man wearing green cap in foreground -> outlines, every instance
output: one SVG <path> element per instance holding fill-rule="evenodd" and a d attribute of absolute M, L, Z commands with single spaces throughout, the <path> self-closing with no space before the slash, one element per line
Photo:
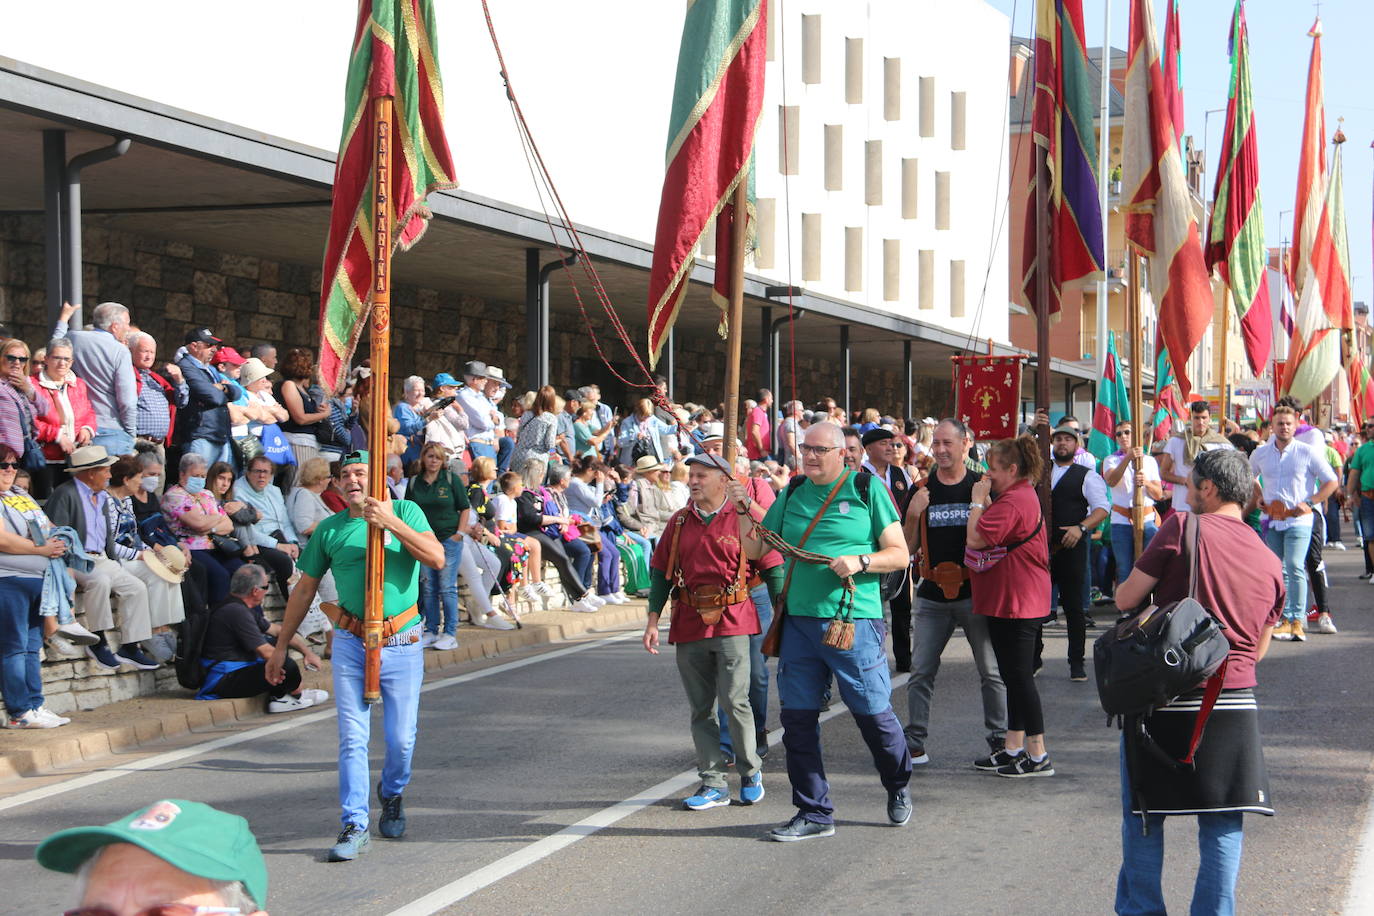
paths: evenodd
<path fill-rule="evenodd" d="M 176 905 L 198 914 L 239 914 L 243 916 L 266 916 L 268 877 L 264 858 L 246 820 L 197 802 L 176 799 L 160 801 L 104 826 L 78 827 L 61 831 L 45 839 L 36 850 L 37 861 L 47 869 L 79 876 L 79 907 L 67 911 L 68 916 L 121 916 L 163 908 L 163 912 L 178 912 Z"/>
<path fill-rule="evenodd" d="M 290 593 L 276 648 L 264 673 L 269 684 L 281 683 L 287 647 L 310 608 L 322 576 L 332 569 L 339 594 L 339 608 L 323 608 L 335 625 L 332 668 L 339 736 L 338 770 L 342 829 L 328 856 L 330 861 L 349 861 L 368 849 L 370 775 L 368 749 L 372 709 L 363 700 L 365 654 L 362 628 L 365 602 L 367 540 L 369 524 L 383 529 L 384 575 L 380 688 L 386 751 L 377 791 L 383 810 L 377 827 L 383 837 L 400 838 L 407 827 L 401 796 L 410 778 L 424 668 L 417 601 L 419 565 L 442 569 L 445 554 L 419 506 L 406 500 L 377 500 L 368 496 L 368 452 L 355 451 L 343 456 L 340 473 L 343 495 L 349 507 L 319 522 L 297 564 L 302 577 Z"/>

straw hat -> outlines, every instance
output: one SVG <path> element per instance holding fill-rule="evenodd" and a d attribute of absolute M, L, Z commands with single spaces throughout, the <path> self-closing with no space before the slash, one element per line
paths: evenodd
<path fill-rule="evenodd" d="M 184 555 L 179 548 L 167 545 L 158 545 L 143 552 L 143 559 L 146 565 L 159 577 L 171 584 L 181 584 L 188 565 Z"/>
<path fill-rule="evenodd" d="M 95 445 L 89 445 L 75 449 L 69 456 L 67 465 L 65 469 L 67 473 L 72 473 L 112 466 L 118 459 L 109 455 L 103 446 Z"/>
<path fill-rule="evenodd" d="M 245 387 L 271 375 L 275 370 L 269 369 L 259 358 L 251 357 L 243 362 L 238 381 Z"/>
<path fill-rule="evenodd" d="M 635 461 L 635 469 L 636 473 L 644 473 L 653 471 L 668 470 L 667 466 L 661 463 L 657 457 L 653 455 L 643 455 Z"/>

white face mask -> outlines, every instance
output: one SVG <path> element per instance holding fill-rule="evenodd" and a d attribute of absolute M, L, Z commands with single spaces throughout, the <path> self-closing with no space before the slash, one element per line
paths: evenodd
<path fill-rule="evenodd" d="M 143 477 L 140 482 L 141 488 L 145 491 L 151 493 L 156 491 L 158 484 L 158 477 Z"/>

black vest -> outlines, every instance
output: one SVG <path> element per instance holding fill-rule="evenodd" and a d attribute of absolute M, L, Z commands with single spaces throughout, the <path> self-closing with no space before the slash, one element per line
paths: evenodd
<path fill-rule="evenodd" d="M 1051 492 L 1051 516 L 1057 542 L 1061 527 L 1080 523 L 1089 515 L 1089 506 L 1084 490 L 1084 483 L 1087 473 L 1086 466 L 1075 464 L 1067 469 Z"/>

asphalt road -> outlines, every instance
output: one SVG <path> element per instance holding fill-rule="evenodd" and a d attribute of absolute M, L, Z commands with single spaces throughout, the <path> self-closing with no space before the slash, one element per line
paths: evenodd
<path fill-rule="evenodd" d="M 1093 686 L 1068 682 L 1062 629 L 1050 629 L 1040 685 L 1047 707 L 1048 739 L 1058 776 L 1039 780 L 1007 781 L 973 771 L 968 762 L 983 749 L 975 672 L 962 640 L 951 642 L 938 680 L 927 766 L 912 781 L 916 815 L 905 829 L 886 826 L 883 791 L 852 721 L 839 704 L 822 729 L 838 822 L 836 837 L 799 844 L 771 844 L 763 834 L 792 815 L 780 745 L 764 767 L 767 796 L 760 805 L 686 813 L 678 803 L 695 785 L 685 708 L 671 653 L 647 657 L 633 630 L 599 634 L 563 647 L 511 656 L 456 675 L 452 669 L 433 675 L 422 700 L 415 777 L 406 795 L 410 827 L 403 841 L 374 840 L 371 852 L 354 863 L 326 864 L 322 858 L 337 829 L 333 706 L 187 739 L 184 746 L 122 756 L 93 783 L 77 776 L 0 785 L 0 912 L 45 915 L 70 906 L 70 879 L 45 872 L 32 861 L 33 845 L 56 828 L 112 820 L 153 799 L 176 797 L 205 801 L 248 817 L 268 857 L 272 914 L 566 913 L 861 912 L 1096 914 L 1110 912 L 1120 847 L 1116 734 L 1098 709 Z M 1311 636 L 1306 644 L 1277 644 L 1259 668 L 1261 717 L 1277 818 L 1248 818 L 1240 890 L 1242 913 L 1342 913 L 1370 802 L 1374 700 L 1368 659 L 1374 646 L 1373 588 L 1357 580 L 1359 557 L 1347 552 L 1330 556 L 1339 636 Z M 1196 864 L 1192 822 L 1179 818 L 1169 824 L 1166 893 L 1173 908 L 1184 912 Z M 905 715 L 904 687 L 894 692 L 899 716 Z"/>

